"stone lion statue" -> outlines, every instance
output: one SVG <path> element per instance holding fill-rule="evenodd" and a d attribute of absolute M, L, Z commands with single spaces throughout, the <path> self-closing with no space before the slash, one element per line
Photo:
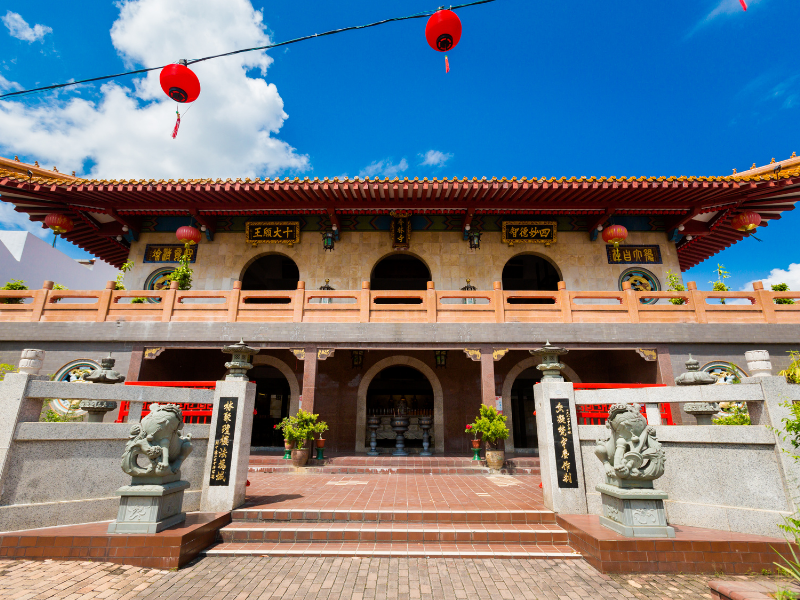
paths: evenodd
<path fill-rule="evenodd" d="M 129 437 L 122 460 L 122 470 L 133 477 L 142 476 L 166 476 L 178 473 L 183 462 L 192 450 L 191 434 L 181 437 L 183 424 L 181 407 L 174 404 L 159 405 L 155 403 L 150 405 L 150 413 L 142 419 L 140 423 L 133 425 L 130 430 Z M 149 464 L 143 467 L 138 462 L 138 456 L 144 456 Z"/>
<path fill-rule="evenodd" d="M 606 427 L 612 431 L 609 439 L 596 441 L 595 455 L 604 463 L 605 474 L 610 478 L 645 481 L 652 481 L 663 475 L 665 463 L 665 453 L 656 437 L 655 429 L 647 424 L 645 417 L 641 414 L 639 405 L 615 404 L 610 407 Z"/>

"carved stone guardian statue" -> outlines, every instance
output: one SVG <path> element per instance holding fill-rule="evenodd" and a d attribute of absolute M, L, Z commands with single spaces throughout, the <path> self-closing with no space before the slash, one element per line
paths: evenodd
<path fill-rule="evenodd" d="M 601 493 L 602 507 L 601 524 L 623 535 L 631 537 L 675 537 L 674 529 L 668 526 L 663 502 L 668 496 L 664 491 L 654 489 L 653 481 L 663 475 L 665 466 L 665 452 L 657 438 L 655 428 L 647 425 L 645 417 L 641 414 L 639 405 L 615 404 L 610 407 L 606 426 L 611 432 L 609 439 L 597 441 L 595 453 L 603 464 L 606 482 L 595 487 Z"/>
<path fill-rule="evenodd" d="M 191 435 L 182 436 L 183 421 L 181 408 L 174 404 L 159 405 L 154 403 L 150 405 L 150 413 L 141 422 L 132 426 L 122 459 L 122 470 L 132 477 L 131 484 L 118 489 L 117 494 L 121 496 L 117 520 L 109 525 L 109 533 L 155 533 L 184 521 L 187 516 L 182 511 L 183 492 L 191 484 L 180 479 L 180 467 L 192 450 Z"/>

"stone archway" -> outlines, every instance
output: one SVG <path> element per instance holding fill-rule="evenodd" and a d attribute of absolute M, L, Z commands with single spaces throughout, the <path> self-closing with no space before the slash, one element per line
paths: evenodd
<path fill-rule="evenodd" d="M 518 376 L 529 368 L 535 367 L 541 362 L 541 358 L 536 356 L 532 356 L 519 362 L 509 371 L 504 380 L 502 391 L 502 398 L 504 413 L 507 418 L 507 426 L 510 431 L 509 437 L 505 442 L 505 450 L 512 453 L 515 449 L 513 430 L 514 432 L 513 420 L 514 418 L 511 399 L 511 393 L 513 385 Z M 566 379 L 574 383 L 580 383 L 580 379 L 575 371 L 566 364 L 562 372 Z"/>
<path fill-rule="evenodd" d="M 360 454 L 366 452 L 365 440 L 367 392 L 372 379 L 388 366 L 403 365 L 416 369 L 426 377 L 431 385 L 434 397 L 434 449 L 436 453 L 444 454 L 443 399 L 443 389 L 434 371 L 423 362 L 415 358 L 401 355 L 386 358 L 379 361 L 366 372 L 359 385 L 357 396 L 357 413 L 355 451 Z"/>
<path fill-rule="evenodd" d="M 270 366 L 277 369 L 284 375 L 288 382 L 290 390 L 290 394 L 289 415 L 296 414 L 299 408 L 299 403 L 300 389 L 296 374 L 286 363 L 279 359 L 269 355 L 254 355 L 252 362 L 253 366 Z"/>

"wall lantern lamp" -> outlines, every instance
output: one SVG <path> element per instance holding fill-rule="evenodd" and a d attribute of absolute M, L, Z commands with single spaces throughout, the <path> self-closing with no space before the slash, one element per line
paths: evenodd
<path fill-rule="evenodd" d="M 480 245 L 481 233 L 479 230 L 473 230 L 470 225 L 466 225 L 465 228 L 466 239 L 468 240 L 469 244 L 469 248 L 472 250 L 480 249 Z"/>
<path fill-rule="evenodd" d="M 447 356 L 448 350 L 435 350 L 435 362 L 437 368 L 446 368 Z"/>
<path fill-rule="evenodd" d="M 351 350 L 351 358 L 352 368 L 362 368 L 364 359 L 364 355 L 365 351 L 363 350 Z"/>
<path fill-rule="evenodd" d="M 333 230 L 327 230 L 322 233 L 323 241 L 323 249 L 329 251 L 333 251 L 335 244 L 335 236 Z"/>

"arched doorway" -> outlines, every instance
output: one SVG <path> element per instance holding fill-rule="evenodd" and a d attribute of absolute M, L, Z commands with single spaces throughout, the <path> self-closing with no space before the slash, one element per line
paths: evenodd
<path fill-rule="evenodd" d="M 423 261 L 413 255 L 405 254 L 392 254 L 382 259 L 374 266 L 371 275 L 370 286 L 373 291 L 392 290 L 418 290 L 423 291 L 427 289 L 427 282 L 431 280 L 430 271 Z M 421 303 L 422 299 L 394 298 L 377 298 L 375 304 L 402 304 Z"/>
<path fill-rule="evenodd" d="M 505 265 L 502 272 L 502 286 L 504 291 L 557 291 L 561 277 L 555 266 L 545 258 L 534 254 L 520 254 L 510 259 Z M 510 298 L 508 304 L 547 304 L 555 302 L 549 299 Z"/>
<path fill-rule="evenodd" d="M 443 388 L 433 369 L 420 360 L 408 356 L 398 355 L 380 360 L 367 370 L 359 384 L 357 395 L 357 413 L 355 439 L 355 452 L 363 453 L 369 447 L 367 443 L 368 431 L 366 424 L 368 391 L 373 380 L 385 369 L 396 365 L 410 367 L 424 376 L 428 381 L 433 393 L 433 412 L 434 422 L 432 431 L 430 432 L 433 437 L 432 444 L 432 450 L 440 454 L 444 452 L 443 393 Z"/>
<path fill-rule="evenodd" d="M 422 431 L 419 427 L 418 420 L 421 416 L 433 416 L 434 400 L 433 389 L 429 381 L 420 371 L 405 365 L 399 365 L 386 367 L 372 379 L 367 390 L 366 409 L 367 416 L 377 416 L 381 418 L 381 425 L 377 433 L 377 446 L 379 451 L 395 449 L 396 433 L 391 429 L 390 420 L 392 415 L 396 414 L 401 403 L 405 403 L 410 422 L 409 429 L 405 434 L 405 448 L 413 452 L 422 448 Z"/>
<path fill-rule="evenodd" d="M 274 291 L 289 290 L 296 290 L 299 279 L 299 270 L 295 262 L 287 256 L 273 253 L 259 256 L 254 259 L 245 266 L 240 279 L 242 283 L 242 290 Z M 290 299 L 270 298 L 250 298 L 245 300 L 246 303 L 260 303 L 264 304 L 289 303 Z"/>
<path fill-rule="evenodd" d="M 251 448 L 283 448 L 283 441 L 281 433 L 274 429 L 274 425 L 287 416 L 297 411 L 299 400 L 299 387 L 296 375 L 286 363 L 270 355 L 256 355 L 253 359 L 254 367 L 248 373 L 250 380 L 256 384 L 255 412 L 251 440 Z"/>

